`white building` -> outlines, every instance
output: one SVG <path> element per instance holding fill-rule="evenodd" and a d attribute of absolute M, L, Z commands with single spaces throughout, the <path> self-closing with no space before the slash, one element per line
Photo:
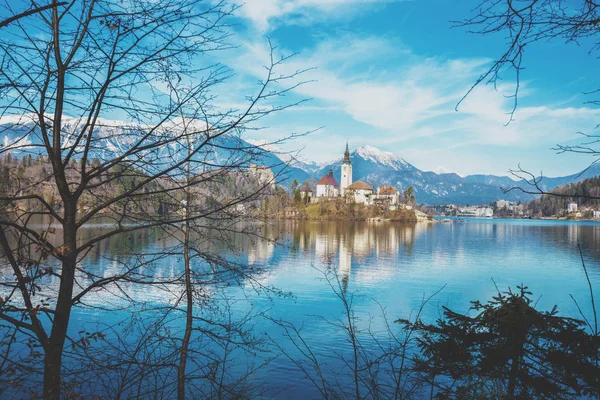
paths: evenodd
<path fill-rule="evenodd" d="M 493 209 L 489 207 L 480 207 L 478 208 L 477 209 L 477 216 L 480 217 L 487 217 L 485 218 L 493 217 Z"/>
<path fill-rule="evenodd" d="M 338 183 L 333 176 L 332 170 L 330 168 L 329 174 L 325 175 L 317 182 L 316 189 L 316 194 L 317 200 L 322 197 L 335 197 L 339 196 L 340 192 L 339 191 L 339 187 Z"/>
<path fill-rule="evenodd" d="M 470 206 L 468 207 L 459 207 L 458 210 L 457 216 L 468 217 L 483 217 L 488 218 L 493 217 L 493 209 L 489 207 L 484 207 Z"/>
<path fill-rule="evenodd" d="M 345 196 L 345 189 L 352 184 L 352 168 L 348 146 L 348 143 L 347 143 L 343 161 L 341 166 L 340 185 L 340 192 L 341 196 Z"/>
<path fill-rule="evenodd" d="M 510 202 L 505 200 L 497 200 L 496 203 L 496 207 L 497 209 L 508 208 L 508 207 L 510 204 Z"/>
<path fill-rule="evenodd" d="M 505 208 L 509 211 L 515 212 L 522 213 L 523 209 L 523 205 L 513 201 L 501 200 L 497 200 L 496 203 L 496 208 L 499 210 Z"/>
<path fill-rule="evenodd" d="M 572 202 L 567 205 L 567 213 L 576 213 L 578 208 L 577 203 Z"/>
<path fill-rule="evenodd" d="M 352 200 L 356 203 L 370 205 L 372 204 L 373 187 L 362 181 L 357 181 L 345 188 L 346 193 L 346 197 Z"/>

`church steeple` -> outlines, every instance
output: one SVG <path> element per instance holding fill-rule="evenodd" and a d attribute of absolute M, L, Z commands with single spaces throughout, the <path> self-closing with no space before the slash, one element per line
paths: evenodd
<path fill-rule="evenodd" d="M 349 150 L 348 145 L 348 141 L 346 144 L 346 149 L 344 155 L 343 163 L 346 164 L 351 164 Z"/>
<path fill-rule="evenodd" d="M 352 184 L 352 167 L 348 145 L 347 141 L 343 161 L 341 166 L 340 177 L 340 191 L 342 196 L 346 195 L 345 194 L 345 188 Z"/>

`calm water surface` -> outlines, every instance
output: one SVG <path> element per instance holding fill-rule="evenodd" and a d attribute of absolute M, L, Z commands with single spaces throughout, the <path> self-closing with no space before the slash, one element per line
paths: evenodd
<path fill-rule="evenodd" d="M 283 297 L 255 294 L 248 286 L 242 290 L 234 285 L 223 290 L 235 301 L 234 309 L 241 313 L 251 309 L 276 319 L 283 319 L 303 328 L 303 337 L 325 358 L 336 353 L 345 354 L 350 351 L 343 332 L 328 322 L 342 316 L 342 304 L 323 278 L 322 270 L 337 270 L 344 290 L 352 294 L 356 313 L 364 327 L 369 324 L 374 332 L 383 331 L 382 306 L 390 320 L 405 318 L 420 307 L 423 300 L 445 285 L 424 310 L 423 319 L 432 322 L 439 316 L 442 304 L 458 312 L 468 312 L 470 300 L 489 300 L 496 292 L 494 281 L 501 291 L 524 283 L 532 291 L 540 309 L 549 309 L 556 304 L 562 315 L 580 317 L 570 294 L 577 299 L 584 313 L 591 317 L 588 287 L 577 247 L 580 243 L 592 283 L 600 294 L 600 224 L 587 222 L 469 219 L 463 223 L 422 223 L 416 224 L 316 221 L 275 221 L 265 223 L 261 230 L 268 238 L 277 239 L 283 246 L 267 241 L 237 237 L 233 240 L 239 251 L 218 250 L 239 261 L 266 268 L 259 278 L 260 283 L 277 288 L 292 295 Z M 318 398 L 317 393 L 287 358 L 279 356 L 260 371 L 255 378 L 268 386 L 270 393 L 285 398 Z M 118 257 L 125 258 L 130 249 L 159 252 L 168 246 L 169 238 L 149 235 L 143 239 L 136 237 L 120 238 L 104 243 L 98 251 L 90 256 L 87 267 L 106 275 L 119 268 Z M 292 355 L 298 354 L 268 318 L 255 317 L 252 321 L 256 335 L 267 333 Z M 72 330 L 101 321 L 119 318 L 102 310 L 86 309 L 75 312 Z M 131 286 L 128 290 L 134 298 L 157 303 L 173 301 L 161 290 Z M 181 266 L 180 256 L 169 256 L 155 264 L 153 274 L 166 277 L 179 273 Z M 107 296 L 89 298 L 87 303 L 111 304 Z M 331 357 L 327 362 L 334 370 L 343 368 Z"/>
<path fill-rule="evenodd" d="M 423 318 L 433 323 L 440 314 L 440 306 L 444 305 L 456 311 L 467 313 L 472 300 L 488 300 L 497 293 L 494 282 L 502 291 L 522 284 L 528 286 L 540 309 L 548 310 L 557 304 L 561 314 L 579 318 L 579 314 L 570 294 L 576 298 L 587 317 L 592 318 L 588 286 L 577 246 L 580 242 L 592 284 L 600 294 L 600 224 L 587 222 L 519 220 L 468 219 L 465 223 L 448 223 L 405 225 L 391 223 L 285 222 L 279 225 L 292 249 L 278 248 L 264 244 L 255 246 L 248 254 L 252 262 L 268 263 L 271 272 L 267 277 L 268 282 L 295 295 L 294 299 L 277 300 L 269 313 L 305 325 L 305 334 L 325 352 L 349 351 L 343 334 L 321 319 L 313 318 L 314 313 L 332 320 L 342 312 L 339 302 L 322 279 L 321 269 L 331 266 L 337 269 L 353 298 L 357 313 L 365 324 L 370 323 L 374 331 L 383 330 L 381 306 L 385 307 L 389 319 L 406 318 L 421 306 L 423 300 L 445 285 L 424 310 Z M 304 376 L 294 372 L 284 359 L 273 364 L 279 368 L 290 369 L 280 381 L 281 374 L 272 373 L 279 385 L 296 384 L 293 397 L 302 398 Z"/>

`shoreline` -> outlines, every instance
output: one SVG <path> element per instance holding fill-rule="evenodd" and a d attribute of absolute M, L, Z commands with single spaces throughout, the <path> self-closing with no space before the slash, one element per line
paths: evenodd
<path fill-rule="evenodd" d="M 302 217 L 282 217 L 280 216 L 276 217 L 270 216 L 272 217 L 264 217 L 263 219 L 287 220 L 308 221 L 340 221 L 363 222 L 388 222 L 411 223 L 436 223 L 441 221 L 433 219 L 423 219 L 417 218 L 416 220 L 408 219 L 386 218 L 353 218 L 331 217 L 310 218 Z"/>

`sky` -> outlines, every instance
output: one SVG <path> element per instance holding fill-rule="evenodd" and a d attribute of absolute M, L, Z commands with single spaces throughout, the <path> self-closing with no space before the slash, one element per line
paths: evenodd
<path fill-rule="evenodd" d="M 452 23 L 470 16 L 477 2 L 457 0 L 248 0 L 236 12 L 233 19 L 235 35 L 230 39 L 237 47 L 222 54 L 221 59 L 235 74 L 218 97 L 223 106 L 239 104 L 241 93 L 252 92 L 265 73 L 264 66 L 269 62 L 269 40 L 275 48 L 275 56 L 294 56 L 278 67 L 276 73 L 285 74 L 306 70 L 297 80 L 304 83 L 287 94 L 283 101 L 310 100 L 260 122 L 263 129 L 249 134 L 253 140 L 274 141 L 291 133 L 313 132 L 282 145 L 285 151 L 301 150 L 303 159 L 321 162 L 340 157 L 348 140 L 350 149 L 367 144 L 396 154 L 420 169 L 455 172 L 462 175 L 479 173 L 503 175 L 518 166 L 549 176 L 562 176 L 580 171 L 594 160 L 584 155 L 559 154 L 550 149 L 557 144 L 576 143 L 582 139 L 578 132 L 593 133 L 600 119 L 600 110 L 586 103 L 590 98 L 583 93 L 599 86 L 595 60 L 584 43 L 579 46 L 559 42 L 537 43 L 526 51 L 518 106 L 513 121 L 507 124 L 513 101 L 507 97 L 514 89 L 514 76 L 506 72 L 496 89 L 490 85 L 477 87 L 455 111 L 457 104 L 476 80 L 504 50 L 505 42 L 503 35 L 474 35 Z"/>
<path fill-rule="evenodd" d="M 228 20 L 233 34 L 229 39 L 232 48 L 210 55 L 230 69 L 233 76 L 217 88 L 215 105 L 223 109 L 244 109 L 248 97 L 256 93 L 270 58 L 270 43 L 274 48 L 274 58 L 287 58 L 273 71 L 276 76 L 302 73 L 270 89 L 277 91 L 296 86 L 276 101 L 278 105 L 301 103 L 261 120 L 245 136 L 255 143 L 275 142 L 292 134 L 307 134 L 279 145 L 282 150 L 301 154 L 301 159 L 320 163 L 341 157 L 347 141 L 351 150 L 367 144 L 394 153 L 424 171 L 505 175 L 520 165 L 523 169 L 548 176 L 563 176 L 579 172 L 595 160 L 582 154 L 558 154 L 552 148 L 558 144 L 577 144 L 585 139 L 578 133 L 597 134 L 596 127 L 600 122 L 600 109 L 589 104 L 592 96 L 584 94 L 600 87 L 595 56 L 589 54 L 591 46 L 585 42 L 566 44 L 560 41 L 536 43 L 526 49 L 521 76 L 519 102 L 512 121 L 508 124 L 513 104 L 509 97 L 515 89 L 514 74 L 506 72 L 497 86 L 479 85 L 456 109 L 459 102 L 477 80 L 506 49 L 506 41 L 502 34 L 475 35 L 451 22 L 464 20 L 473 14 L 477 0 L 263 0 L 207 0 L 241 5 Z"/>

